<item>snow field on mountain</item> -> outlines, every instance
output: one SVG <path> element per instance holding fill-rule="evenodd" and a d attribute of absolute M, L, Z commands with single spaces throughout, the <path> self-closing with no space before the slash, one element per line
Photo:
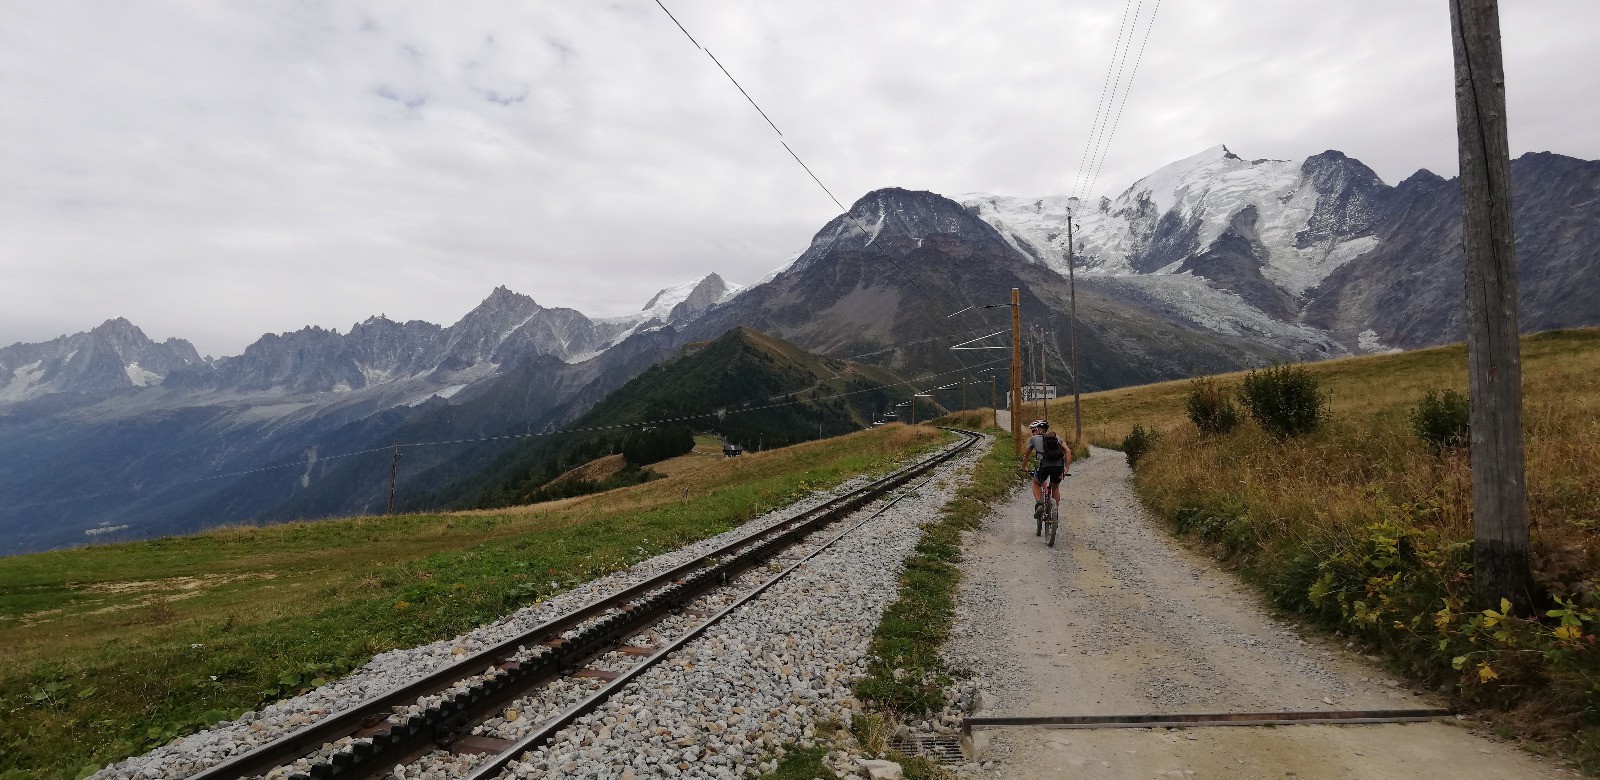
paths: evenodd
<path fill-rule="evenodd" d="M 1292 295 L 1301 295 L 1342 265 L 1377 246 L 1376 237 L 1298 247 L 1298 234 L 1307 228 L 1320 194 L 1302 172 L 1300 162 L 1277 160 L 1243 160 L 1219 145 L 1164 167 L 1138 181 L 1113 200 L 1094 203 L 1058 195 L 1035 198 L 971 194 L 960 201 L 1000 231 L 1019 250 L 1066 274 L 1066 217 L 1070 208 L 1074 219 L 1079 272 L 1093 275 L 1138 276 L 1132 262 L 1146 249 L 1160 219 L 1171 212 L 1181 225 L 1198 227 L 1198 252 L 1204 252 L 1226 231 L 1240 211 L 1253 205 L 1257 211 L 1256 232 L 1269 258 L 1262 272 L 1269 280 Z M 1181 259 L 1153 272 L 1167 275 L 1176 272 Z"/>

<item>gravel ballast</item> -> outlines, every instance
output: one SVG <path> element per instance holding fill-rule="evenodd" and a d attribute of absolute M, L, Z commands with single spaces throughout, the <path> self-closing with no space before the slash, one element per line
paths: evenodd
<path fill-rule="evenodd" d="M 810 741 L 809 724 L 822 719 L 847 724 L 859 706 L 850 695 L 850 683 L 864 670 L 866 646 L 885 604 L 894 597 L 900 565 L 920 537 L 919 524 L 934 519 L 988 442 L 937 469 L 925 486 L 800 568 L 641 677 L 621 695 L 512 767 L 516 776 L 611 777 L 737 777 L 772 766 L 760 763 L 786 743 Z M 344 679 L 103 769 L 94 777 L 121 780 L 187 777 L 316 720 L 393 689 L 435 669 L 492 646 L 607 593 L 632 585 L 732 541 L 777 524 L 870 481 L 858 478 L 724 533 L 584 584 L 459 637 L 414 648 L 384 652 Z M 478 732 L 510 737 L 534 725 L 594 683 L 583 679 L 535 695 L 514 718 L 491 719 Z M 455 777 L 477 762 L 470 757 L 440 757 L 413 765 L 404 777 Z M 663 641 L 685 629 L 669 619 L 655 629 Z M 771 575 L 765 566 L 741 577 L 752 584 Z M 589 665 L 611 669 L 614 652 Z M 856 523 L 881 502 L 845 521 Z"/>

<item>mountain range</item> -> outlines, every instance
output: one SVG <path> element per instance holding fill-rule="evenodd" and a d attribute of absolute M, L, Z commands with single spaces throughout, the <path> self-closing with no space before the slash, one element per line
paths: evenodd
<path fill-rule="evenodd" d="M 872 191 L 822 228 L 790 263 L 746 290 L 713 274 L 661 291 L 633 316 L 595 319 L 568 308 L 548 308 L 502 286 L 452 326 L 372 317 L 341 333 L 316 327 L 264 336 L 238 356 L 209 359 L 178 338 L 156 343 L 124 319 L 81 333 L 0 351 L 0 554 L 185 531 L 226 523 L 258 522 L 374 511 L 386 498 L 391 443 L 440 443 L 404 449 L 402 496 L 443 498 L 506 454 L 515 436 L 558 431 L 654 364 L 742 325 L 824 355 L 880 365 L 931 386 L 961 379 L 986 381 L 1008 352 L 949 348 L 1005 346 L 1011 288 L 1019 288 L 1031 373 L 1062 384 L 1073 335 L 1068 312 L 1076 299 L 1076 339 L 1085 391 L 1262 365 L 1449 342 L 1464 334 L 1458 184 L 1422 170 L 1392 187 L 1360 162 L 1333 150 L 1300 161 L 1246 160 L 1221 145 L 1154 171 L 1114 198 L 944 196 L 895 188 Z M 1600 163 L 1538 152 L 1512 161 L 1523 325 L 1530 330 L 1600 323 Z M 1067 214 L 1073 215 L 1072 250 L 1067 245 Z"/>

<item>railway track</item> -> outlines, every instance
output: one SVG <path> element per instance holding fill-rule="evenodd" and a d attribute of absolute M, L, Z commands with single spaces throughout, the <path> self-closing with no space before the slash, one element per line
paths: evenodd
<path fill-rule="evenodd" d="M 964 440 L 916 463 L 766 529 L 737 540 L 637 584 L 595 600 L 493 646 L 191 776 L 196 780 L 375 778 L 391 775 L 398 765 L 454 763 L 472 780 L 489 779 L 624 688 L 629 682 L 804 563 L 901 499 L 887 496 L 966 451 L 981 437 L 957 430 Z M 877 502 L 883 504 L 875 512 L 834 534 L 818 533 Z"/>

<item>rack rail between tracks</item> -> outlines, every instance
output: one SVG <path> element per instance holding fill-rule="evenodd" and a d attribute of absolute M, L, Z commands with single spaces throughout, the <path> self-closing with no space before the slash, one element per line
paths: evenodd
<path fill-rule="evenodd" d="M 769 560 L 821 528 L 847 516 L 966 451 L 982 437 L 969 431 L 946 429 L 963 436 L 963 440 L 913 464 L 770 527 L 731 542 L 634 585 L 595 600 L 493 646 L 198 773 L 191 780 L 243 780 L 293 762 L 347 736 L 359 739 L 294 778 L 372 778 L 460 738 L 484 715 L 575 669 L 584 661 L 751 568 Z M 648 658 L 582 702 L 566 710 L 476 769 L 471 778 L 487 777 L 600 703 L 638 674 L 801 564 L 797 562 Z M 402 720 L 392 720 L 394 710 L 453 687 L 489 669 L 498 672 Z M 840 540 L 858 524 L 831 539 L 824 548 Z"/>

